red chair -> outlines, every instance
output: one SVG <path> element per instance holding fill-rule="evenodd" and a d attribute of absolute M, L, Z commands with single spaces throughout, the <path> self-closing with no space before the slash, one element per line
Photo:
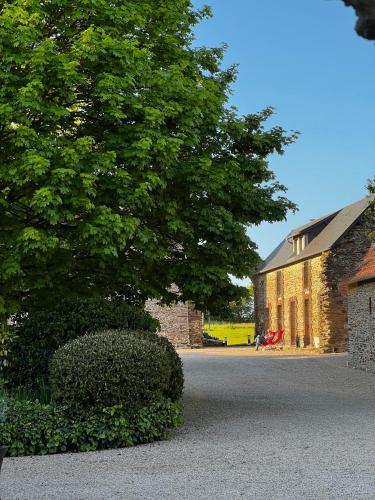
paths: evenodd
<path fill-rule="evenodd" d="M 284 332 L 281 328 L 277 332 L 269 331 L 267 333 L 265 337 L 265 341 L 260 345 L 264 346 L 273 346 L 283 342 Z"/>

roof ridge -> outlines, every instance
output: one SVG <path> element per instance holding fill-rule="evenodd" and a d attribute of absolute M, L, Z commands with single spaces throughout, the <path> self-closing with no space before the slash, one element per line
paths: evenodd
<path fill-rule="evenodd" d="M 375 194 L 371 194 L 357 201 L 343 207 L 335 211 L 331 212 L 326 215 L 321 216 L 315 219 L 310 220 L 310 223 L 307 223 L 303 225 L 297 227 L 290 232 L 289 235 L 296 234 L 302 229 L 304 229 L 310 227 L 311 222 L 311 226 L 315 225 L 332 216 L 333 217 L 337 215 L 343 210 L 355 205 L 367 199 L 367 198 L 371 198 L 375 199 Z"/>
<path fill-rule="evenodd" d="M 330 249 L 356 221 L 375 199 L 375 195 L 369 195 L 359 200 L 343 207 L 337 211 L 322 217 L 304 226 L 297 228 L 288 234 L 284 239 L 263 262 L 256 271 L 259 273 L 266 272 L 289 265 L 320 254 Z M 299 254 L 295 255 L 293 252 L 292 236 L 296 236 L 304 230 L 310 229 L 316 225 L 331 217 L 331 219 L 325 226 Z"/>

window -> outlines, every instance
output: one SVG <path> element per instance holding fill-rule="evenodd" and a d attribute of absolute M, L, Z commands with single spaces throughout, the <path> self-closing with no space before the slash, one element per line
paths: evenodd
<path fill-rule="evenodd" d="M 299 237 L 298 242 L 298 253 L 301 253 L 304 248 L 304 239 L 303 237 Z"/>
<path fill-rule="evenodd" d="M 307 297 L 304 301 L 304 345 L 306 346 L 311 345 L 311 334 L 310 313 L 310 301 Z"/>
<path fill-rule="evenodd" d="M 278 271 L 276 275 L 276 289 L 277 297 L 281 297 L 282 295 L 282 272 L 280 271 Z"/>
<path fill-rule="evenodd" d="M 282 329 L 283 325 L 282 316 L 282 305 L 278 304 L 280 305 L 277 305 L 277 327 L 278 329 Z"/>
<path fill-rule="evenodd" d="M 297 313 L 296 300 L 294 299 L 290 301 L 289 310 L 289 317 L 290 339 L 290 345 L 296 345 L 297 335 Z"/>
<path fill-rule="evenodd" d="M 298 255 L 298 238 L 294 238 L 293 241 L 293 254 Z"/>
<path fill-rule="evenodd" d="M 307 235 L 301 235 L 303 236 L 298 236 L 293 238 L 293 251 L 294 255 L 299 255 L 304 249 L 308 243 L 308 239 Z"/>
<path fill-rule="evenodd" d="M 310 285 L 310 269 L 311 269 L 309 261 L 305 261 L 303 264 L 303 280 L 304 290 L 305 290 L 309 289 Z"/>

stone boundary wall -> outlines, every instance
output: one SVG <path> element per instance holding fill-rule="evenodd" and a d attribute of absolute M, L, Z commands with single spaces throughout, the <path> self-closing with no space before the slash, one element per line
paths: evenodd
<path fill-rule="evenodd" d="M 189 339 L 190 347 L 201 347 L 203 344 L 202 334 L 203 330 L 203 326 L 204 318 L 202 312 L 196 309 L 192 303 L 188 303 L 189 332 Z"/>
<path fill-rule="evenodd" d="M 150 300 L 146 302 L 145 309 L 156 319 L 160 322 L 161 329 L 159 334 L 168 338 L 176 348 L 187 347 L 197 347 L 202 346 L 203 314 L 199 311 L 197 311 L 191 303 L 184 303 L 180 302 L 171 306 L 160 306 L 156 300 Z"/>
<path fill-rule="evenodd" d="M 349 366 L 357 368 L 375 373 L 375 282 L 374 282 L 352 288 L 348 291 L 348 321 L 349 343 Z M 371 312 L 370 309 L 370 297 L 371 299 Z"/>

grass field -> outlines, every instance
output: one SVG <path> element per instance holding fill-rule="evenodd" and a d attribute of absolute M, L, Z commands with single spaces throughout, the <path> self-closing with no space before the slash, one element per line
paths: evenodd
<path fill-rule="evenodd" d="M 235 345 L 248 344 L 248 334 L 251 338 L 252 343 L 254 339 L 254 335 L 255 323 L 245 323 L 231 324 L 211 324 L 210 326 L 207 324 L 204 325 L 204 329 L 208 334 L 221 340 L 227 339 L 227 345 Z"/>

